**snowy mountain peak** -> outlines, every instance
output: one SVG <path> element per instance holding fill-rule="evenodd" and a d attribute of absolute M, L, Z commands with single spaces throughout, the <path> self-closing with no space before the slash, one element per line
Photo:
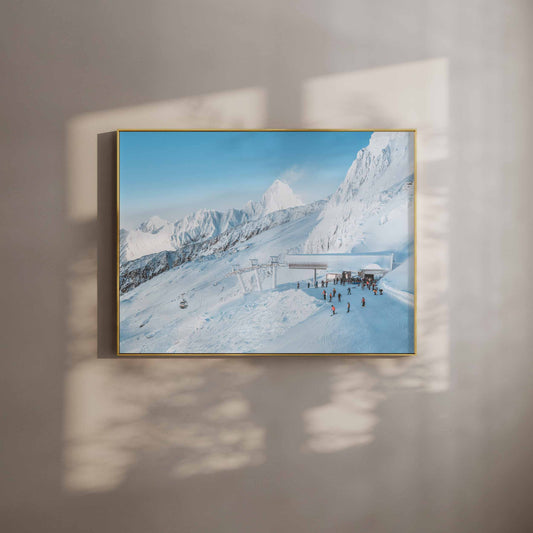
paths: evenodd
<path fill-rule="evenodd" d="M 165 226 L 169 224 L 167 221 L 155 215 L 140 224 L 137 228 L 137 230 L 142 231 L 146 233 L 156 233 L 160 230 Z"/>
<path fill-rule="evenodd" d="M 261 200 L 262 208 L 262 214 L 266 214 L 285 209 L 304 205 L 300 198 L 294 193 L 288 184 L 278 179 L 276 179 L 263 195 Z"/>
<path fill-rule="evenodd" d="M 391 148 L 396 147 L 399 145 L 405 145 L 405 137 L 409 133 L 399 132 L 374 132 L 371 136 L 368 146 L 363 151 L 368 152 L 375 156 L 380 155 L 382 151 L 388 147 Z"/>
<path fill-rule="evenodd" d="M 310 252 L 349 252 L 365 250 L 368 242 L 383 249 L 397 250 L 406 244 L 393 241 L 398 233 L 402 240 L 406 234 L 393 231 L 408 216 L 406 211 L 412 192 L 412 184 L 414 168 L 413 151 L 413 136 L 411 132 L 374 132 L 371 137 L 368 146 L 360 150 L 346 175 L 345 179 L 331 197 L 322 213 L 320 222 L 313 230 L 306 245 L 306 250 Z M 379 230 L 372 227 L 377 216 Z"/>
<path fill-rule="evenodd" d="M 368 146 L 359 151 L 356 158 L 348 171 L 344 181 L 332 197 L 331 203 L 338 205 L 353 201 L 357 198 L 364 201 L 379 191 L 383 192 L 393 185 L 413 172 L 412 144 L 412 136 L 410 132 L 374 132 L 371 137 Z"/>

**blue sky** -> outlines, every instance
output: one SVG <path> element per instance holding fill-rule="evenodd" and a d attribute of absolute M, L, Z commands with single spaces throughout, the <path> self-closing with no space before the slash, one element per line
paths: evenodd
<path fill-rule="evenodd" d="M 187 214 L 202 208 L 225 210 L 232 207 L 240 208 L 249 200 L 258 200 L 275 179 L 286 181 L 305 203 L 323 198 L 334 192 L 345 176 L 358 151 L 368 145 L 371 132 L 121 132 L 120 137 L 120 205 L 121 227 L 131 229 L 150 216 L 155 215 L 174 221 Z"/>

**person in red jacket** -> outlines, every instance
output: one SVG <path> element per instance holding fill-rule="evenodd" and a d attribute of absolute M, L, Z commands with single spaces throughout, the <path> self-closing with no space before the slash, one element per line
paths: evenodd
<path fill-rule="evenodd" d="M 331 306 L 332 312 L 332 314 L 335 315 L 335 306 L 333 305 Z"/>
<path fill-rule="evenodd" d="M 364 307 L 366 302 L 364 296 L 361 301 L 362 306 Z"/>

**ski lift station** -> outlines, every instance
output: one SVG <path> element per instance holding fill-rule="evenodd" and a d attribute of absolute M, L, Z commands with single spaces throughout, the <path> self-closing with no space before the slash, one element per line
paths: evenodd
<path fill-rule="evenodd" d="M 232 264 L 232 270 L 224 277 L 237 276 L 243 294 L 247 292 L 242 274 L 250 273 L 258 291 L 263 291 L 260 271 L 268 271 L 271 276 L 271 286 L 273 290 L 277 287 L 278 268 L 307 271 L 313 278 L 313 284 L 317 283 L 317 273 L 329 281 L 336 279 L 348 281 L 357 276 L 365 279 L 378 280 L 393 268 L 394 253 L 390 252 L 377 252 L 373 253 L 347 254 L 338 253 L 326 254 L 287 254 L 282 262 L 280 256 L 270 256 L 270 260 L 261 262 L 256 258 L 249 258 L 250 265 Z M 307 279 L 307 274 L 302 277 Z"/>
<path fill-rule="evenodd" d="M 355 276 L 357 276 L 368 279 L 379 279 L 392 269 L 394 253 L 390 252 L 376 252 L 372 253 L 348 254 L 339 253 L 335 254 L 286 254 L 285 261 L 289 269 L 299 269 L 313 271 L 313 283 L 316 283 L 317 273 L 325 275 L 326 280 L 341 279 L 348 280 Z"/>

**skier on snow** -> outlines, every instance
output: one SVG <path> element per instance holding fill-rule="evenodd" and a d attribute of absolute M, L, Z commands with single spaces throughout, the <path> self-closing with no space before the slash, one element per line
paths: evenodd
<path fill-rule="evenodd" d="M 350 302 L 348 302 L 347 305 L 347 313 L 351 312 L 350 311 Z"/>
<path fill-rule="evenodd" d="M 361 301 L 362 307 L 364 307 L 366 302 L 364 296 Z"/>
<path fill-rule="evenodd" d="M 323 299 L 326 300 L 326 292 L 327 291 L 323 290 Z"/>
<path fill-rule="evenodd" d="M 348 287 L 348 291 L 347 289 L 348 295 L 351 295 L 351 287 Z"/>
<path fill-rule="evenodd" d="M 340 304 L 341 301 L 341 294 L 339 291 L 338 296 L 338 300 Z"/>
<path fill-rule="evenodd" d="M 332 314 L 335 315 L 335 306 L 333 305 L 331 306 L 332 312 Z"/>

